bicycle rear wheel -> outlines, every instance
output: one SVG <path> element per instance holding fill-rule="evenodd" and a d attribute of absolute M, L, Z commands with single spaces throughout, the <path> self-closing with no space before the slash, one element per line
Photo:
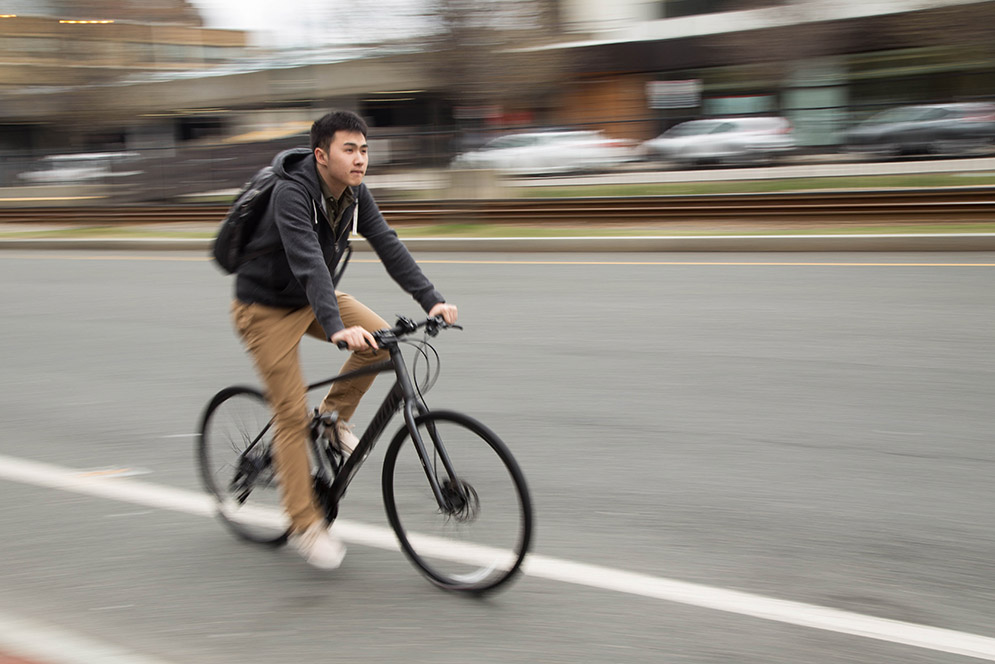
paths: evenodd
<path fill-rule="evenodd" d="M 424 468 L 406 426 L 395 436 L 385 456 L 382 485 L 387 516 L 405 554 L 435 584 L 445 589 L 475 592 L 492 590 L 507 582 L 518 572 L 530 545 L 533 519 L 531 501 L 523 474 L 506 446 L 496 435 L 476 420 L 455 412 L 437 411 L 416 418 L 416 426 L 428 452 Z M 445 501 L 441 507 L 430 485 L 427 473 L 432 473 L 438 480 Z M 443 452 L 451 461 L 454 474 L 450 475 L 443 461 Z"/>
<path fill-rule="evenodd" d="M 219 518 L 239 536 L 253 542 L 277 546 L 286 542 L 290 524 L 280 504 L 280 493 L 271 458 L 273 435 L 271 411 L 262 393 L 255 389 L 235 386 L 219 392 L 206 409 L 202 419 L 198 444 L 198 457 L 202 478 L 206 488 L 216 498 Z"/>

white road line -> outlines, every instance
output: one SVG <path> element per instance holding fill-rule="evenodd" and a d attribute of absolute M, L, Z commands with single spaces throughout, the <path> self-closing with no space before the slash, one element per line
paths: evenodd
<path fill-rule="evenodd" d="M 759 595 L 539 555 L 532 555 L 525 560 L 524 573 L 534 577 L 635 595 L 795 625 L 991 661 L 995 661 L 995 638 L 952 630 L 881 618 L 806 603 L 776 599 Z M 73 469 L 0 455 L 0 479 L 24 483 L 202 516 L 214 516 L 213 500 L 200 493 L 117 477 L 81 476 Z M 335 527 L 340 536 L 352 543 L 393 550 L 397 549 L 396 539 L 388 528 L 339 519 Z M 453 559 L 475 555 L 471 549 L 448 554 Z"/>

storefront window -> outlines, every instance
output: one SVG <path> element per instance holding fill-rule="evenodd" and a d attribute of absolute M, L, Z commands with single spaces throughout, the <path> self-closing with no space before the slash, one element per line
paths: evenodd
<path fill-rule="evenodd" d="M 736 96 L 718 97 L 706 99 L 703 108 L 705 115 L 714 116 L 747 115 L 769 113 L 776 110 L 776 98 L 772 95 L 738 95 Z"/>

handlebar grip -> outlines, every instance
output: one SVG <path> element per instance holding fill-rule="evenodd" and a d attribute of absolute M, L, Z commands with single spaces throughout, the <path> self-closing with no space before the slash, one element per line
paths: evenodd
<path fill-rule="evenodd" d="M 349 346 L 347 342 L 339 340 L 341 341 L 336 342 L 336 346 L 341 350 L 348 350 Z M 373 346 L 367 339 L 366 343 L 368 348 L 373 348 Z"/>

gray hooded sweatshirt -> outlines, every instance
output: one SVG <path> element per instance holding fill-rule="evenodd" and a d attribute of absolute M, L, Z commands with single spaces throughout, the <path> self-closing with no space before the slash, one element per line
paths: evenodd
<path fill-rule="evenodd" d="M 397 235 L 387 224 L 366 186 L 353 187 L 354 203 L 343 212 L 339 226 L 334 232 L 326 214 L 314 155 L 310 149 L 298 148 L 279 153 L 271 164 L 279 177 L 267 211 L 246 248 L 246 256 L 255 256 L 239 268 L 235 284 L 235 295 L 240 301 L 284 308 L 311 306 L 328 339 L 344 327 L 339 314 L 332 276 L 345 251 L 353 224 L 374 250 L 392 278 L 427 311 L 445 300 L 423 273 Z"/>

